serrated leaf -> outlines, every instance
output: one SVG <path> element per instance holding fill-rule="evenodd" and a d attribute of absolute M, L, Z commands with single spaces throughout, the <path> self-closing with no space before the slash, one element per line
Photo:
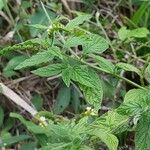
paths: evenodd
<path fill-rule="evenodd" d="M 53 110 L 55 114 L 60 114 L 61 113 L 66 109 L 69 104 L 71 95 L 71 89 L 65 86 L 64 86 L 60 88 L 57 96 L 56 101 L 54 105 Z"/>
<path fill-rule="evenodd" d="M 93 16 L 89 15 L 85 14 L 86 15 L 81 15 L 77 17 L 72 20 L 70 20 L 68 24 L 67 24 L 65 28 L 68 30 L 70 30 L 81 24 L 82 24 L 86 21 L 91 20 L 89 19 Z"/>
<path fill-rule="evenodd" d="M 133 114 L 131 115 L 135 114 L 138 114 L 145 111 L 145 109 L 147 109 L 148 108 L 150 104 L 149 97 L 150 97 L 149 90 L 137 89 L 134 89 L 130 90 L 130 91 L 126 93 L 123 104 L 118 108 L 118 112 L 124 114 L 128 114 L 126 115 Z"/>
<path fill-rule="evenodd" d="M 102 95 L 103 97 L 102 89 L 93 88 L 82 86 L 80 86 L 80 87 L 83 92 L 84 96 L 86 100 L 90 105 L 94 106 L 94 107 L 96 110 L 99 109 L 102 101 Z"/>
<path fill-rule="evenodd" d="M 109 149 L 110 150 L 117 150 L 118 144 L 118 140 L 116 136 L 110 133 L 103 129 L 96 129 L 94 130 L 90 130 L 92 131 L 88 133 L 91 135 L 93 135 L 101 139 L 101 141 L 105 143 Z"/>
<path fill-rule="evenodd" d="M 104 58 L 96 55 L 90 55 L 93 59 L 94 57 L 94 59 L 98 64 L 99 67 L 111 73 L 113 73 L 115 68 L 115 67 L 111 62 Z"/>
<path fill-rule="evenodd" d="M 98 119 L 98 123 L 101 124 L 103 125 L 101 126 L 104 126 L 108 128 L 108 131 L 113 131 L 119 127 L 125 124 L 128 120 L 128 116 L 119 114 L 116 110 L 111 110 L 109 111 L 102 116 L 101 117 L 99 121 Z M 117 132 L 119 133 L 119 129 Z"/>
<path fill-rule="evenodd" d="M 134 89 L 130 90 L 130 91 L 126 93 L 124 100 L 124 103 L 133 102 L 145 103 L 149 104 L 150 103 L 149 98 L 150 94 L 149 90 L 137 89 Z"/>
<path fill-rule="evenodd" d="M 40 68 L 36 70 L 32 71 L 32 73 L 42 77 L 48 77 L 56 75 L 60 73 L 61 73 L 61 72 L 64 68 L 63 64 L 52 64 L 50 65 L 49 65 L 45 67 Z"/>
<path fill-rule="evenodd" d="M 53 59 L 53 55 L 48 51 L 42 51 L 44 52 L 40 52 L 27 59 L 18 65 L 15 69 L 16 70 L 22 69 L 23 68 L 32 66 L 37 65 L 42 63 L 47 62 Z"/>
<path fill-rule="evenodd" d="M 83 52 L 87 54 L 88 53 L 101 53 L 105 51 L 109 47 L 108 44 L 104 38 L 96 34 L 92 34 L 88 35 L 86 33 L 83 37 L 83 34 L 82 36 L 78 36 L 70 37 L 66 40 L 64 47 L 68 47 L 67 48 L 71 47 L 75 47 L 79 45 L 82 45 L 83 47 Z"/>
<path fill-rule="evenodd" d="M 145 72 L 146 79 L 150 82 L 150 64 L 146 67 Z"/>
<path fill-rule="evenodd" d="M 67 87 L 71 86 L 70 85 L 71 80 L 73 71 L 71 67 L 69 67 L 65 69 L 62 71 L 62 78 Z"/>
<path fill-rule="evenodd" d="M 141 75 L 142 74 L 140 70 L 134 66 L 130 64 L 124 63 L 119 63 L 115 65 L 117 66 L 116 67 L 123 69 L 126 71 L 129 71 L 137 73 L 140 77 Z"/>
<path fill-rule="evenodd" d="M 89 74 L 89 72 L 87 66 L 76 66 L 73 68 L 72 79 L 73 80 L 80 83 L 80 84 L 84 85 L 88 87 L 94 87 L 95 85 L 91 82 L 93 81 Z"/>
<path fill-rule="evenodd" d="M 66 48 L 75 47 L 79 45 L 83 45 L 83 44 L 87 43 L 88 38 L 85 36 L 72 36 L 68 38 L 65 42 L 64 47 Z"/>
<path fill-rule="evenodd" d="M 150 119 L 149 115 L 146 115 L 144 114 L 139 121 L 137 127 L 136 126 L 135 139 L 135 146 L 136 150 L 149 150 L 150 148 Z"/>
<path fill-rule="evenodd" d="M 91 105 L 95 107 L 95 109 L 99 109 L 102 101 L 103 93 L 102 84 L 100 79 L 96 73 L 92 70 L 90 70 L 89 73 L 89 75 L 91 78 L 92 79 L 91 82 L 94 86 L 95 87 L 89 87 L 84 85 L 80 85 L 80 87 L 83 92 L 85 98 L 87 102 Z"/>
<path fill-rule="evenodd" d="M 63 59 L 63 55 L 59 47 L 54 46 L 48 49 L 50 50 L 48 50 L 52 55 L 57 57 L 61 59 Z"/>
<path fill-rule="evenodd" d="M 96 34 L 91 34 L 88 39 L 88 41 L 84 44 L 83 45 L 83 52 L 86 53 L 92 53 L 96 52 L 99 53 L 103 53 L 107 48 L 108 50 L 109 46 L 106 40 L 102 37 Z"/>

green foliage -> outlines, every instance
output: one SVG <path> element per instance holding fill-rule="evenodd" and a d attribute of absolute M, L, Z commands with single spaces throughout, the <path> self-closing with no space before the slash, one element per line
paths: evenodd
<path fill-rule="evenodd" d="M 107 48 L 108 50 L 108 44 L 105 39 L 100 36 L 96 34 L 89 34 L 91 35 L 86 34 L 85 35 L 77 36 L 69 37 L 66 41 L 64 46 L 67 48 L 71 47 L 75 47 L 79 45 L 82 45 L 83 47 L 83 53 L 87 54 L 88 53 L 101 53 L 105 51 Z"/>
<path fill-rule="evenodd" d="M 98 64 L 98 66 L 104 70 L 105 70 L 111 73 L 114 73 L 115 66 L 109 61 L 106 59 L 102 57 L 95 55 L 91 55 L 92 59 L 93 57 L 94 59 Z"/>
<path fill-rule="evenodd" d="M 141 150 L 145 149 L 145 150 L 150 148 L 150 141 L 149 143 L 150 135 L 150 127 L 149 129 L 150 121 L 150 116 L 149 118 L 148 114 L 144 114 L 140 119 L 138 124 L 136 128 L 135 140 L 136 150 Z"/>
<path fill-rule="evenodd" d="M 48 51 L 43 51 L 45 52 L 40 52 L 35 55 L 34 55 L 30 58 L 27 59 L 18 65 L 15 69 L 18 70 L 23 68 L 32 66 L 37 65 L 42 63 L 47 62 L 53 59 L 53 58 L 52 54 Z"/>
<path fill-rule="evenodd" d="M 3 70 L 3 75 L 6 77 L 11 77 L 15 75 L 17 75 L 17 74 L 14 70 L 16 66 L 17 66 L 28 57 L 24 56 L 17 56 L 15 57 L 14 57 L 8 62 L 6 66 Z"/>
<path fill-rule="evenodd" d="M 28 18 L 32 25 L 27 25 L 33 37 L 41 37 L 36 39 L 31 39 L 22 43 L 7 47 L 0 50 L 0 55 L 6 56 L 11 52 L 15 51 L 21 53 L 21 51 L 28 51 L 29 57 L 20 55 L 11 58 L 3 70 L 3 75 L 6 77 L 14 77 L 20 69 L 28 68 L 28 71 L 38 76 L 53 79 L 59 78 L 60 80 L 57 93 L 56 100 L 52 108 L 52 113 L 44 111 L 37 114 L 33 118 L 33 120 L 27 121 L 22 115 L 11 113 L 10 116 L 19 120 L 33 136 L 23 135 L 13 136 L 12 137 L 8 131 L 12 128 L 14 121 L 10 120 L 3 123 L 4 119 L 4 113 L 2 108 L 0 106 L 0 125 L 3 129 L 1 133 L 2 139 L 1 147 L 8 146 L 18 142 L 32 139 L 37 141 L 37 146 L 33 144 L 29 140 L 29 145 L 22 145 L 21 149 L 28 149 L 34 147 L 44 150 L 50 149 L 53 150 L 92 150 L 99 149 L 104 143 L 108 148 L 110 150 L 118 150 L 120 141 L 117 137 L 126 132 L 131 131 L 135 131 L 135 146 L 137 150 L 146 149 L 150 149 L 149 140 L 149 126 L 150 122 L 149 118 L 150 106 L 150 97 L 149 86 L 144 86 L 144 78 L 150 81 L 150 65 L 146 66 L 149 62 L 141 57 L 139 59 L 135 52 L 142 48 L 137 46 L 143 42 L 143 46 L 149 46 L 147 40 L 150 33 L 148 29 L 144 27 L 132 29 L 128 29 L 124 26 L 118 31 L 119 40 L 111 42 L 105 32 L 105 28 L 97 21 L 98 25 L 102 30 L 107 38 L 108 42 L 101 36 L 83 28 L 79 25 L 84 25 L 85 22 L 93 19 L 91 15 L 83 14 L 71 20 L 61 17 L 54 20 L 55 16 L 52 12 L 45 9 L 42 2 L 43 11 L 40 7 Z M 144 69 L 139 69 L 131 64 L 125 62 L 121 62 L 126 60 L 116 52 L 121 46 L 123 46 L 128 49 L 131 45 L 131 51 L 127 52 L 134 58 L 127 62 L 134 62 L 136 58 L 144 66 Z M 142 86 L 119 74 L 121 70 L 129 72 L 134 72 L 139 75 Z M 134 15 L 132 19 L 134 25 L 138 25 L 141 19 L 141 17 L 145 12 L 148 6 L 144 2 L 139 9 Z M 70 119 L 66 117 L 58 116 L 55 114 L 62 114 L 70 109 L 71 105 L 74 108 L 73 112 L 77 113 L 83 111 L 83 107 L 89 106 L 86 111 Z M 38 94 L 32 97 L 31 102 L 38 111 L 42 111 L 43 99 Z M 120 88 L 120 84 L 122 84 L 118 79 L 123 80 L 135 86 L 135 89 L 131 89 L 127 93 L 125 89 Z M 98 116 L 98 111 L 101 110 L 101 105 L 107 103 L 103 96 L 108 98 L 107 110 L 108 112 Z M 108 61 L 104 55 L 109 55 L 111 49 L 114 52 Z M 124 95 L 124 100 L 122 104 L 120 104 L 120 100 Z M 113 99 L 113 106 L 108 102 Z M 114 99 L 119 97 L 119 101 L 115 102 Z M 63 19 L 68 22 L 63 24 Z M 8 122 L 12 122 L 12 125 L 8 125 Z M 112 60 L 118 63 L 112 63 L 111 60 Z M 109 51 L 106 51 L 110 46 Z M 105 76 L 107 73 L 109 77 Z M 119 108 L 117 102 L 119 102 Z M 70 114 L 74 116 L 72 112 Z M 82 102 L 84 103 L 82 107 Z"/>
<path fill-rule="evenodd" d="M 108 146 L 109 150 L 116 150 L 118 146 L 118 139 L 112 134 L 108 132 L 104 129 L 99 129 L 101 130 L 94 129 L 96 130 L 88 131 L 90 135 L 93 135 L 101 139 L 102 141 L 103 142 Z"/>
<path fill-rule="evenodd" d="M 38 111 L 42 110 L 43 102 L 43 100 L 41 96 L 36 94 L 36 95 L 33 96 L 31 100 L 32 103 Z"/>
<path fill-rule="evenodd" d="M 0 128 L 2 126 L 4 118 L 4 112 L 2 107 L 0 107 Z"/>
<path fill-rule="evenodd" d="M 61 73 L 62 69 L 64 68 L 63 64 L 57 63 L 59 64 L 52 64 L 45 67 L 43 67 L 33 71 L 31 72 L 42 77 L 48 77 L 56 75 L 60 73 Z"/>
<path fill-rule="evenodd" d="M 127 27 L 122 27 L 118 32 L 119 39 L 123 41 L 130 38 L 144 38 L 148 36 L 148 34 L 150 34 L 149 30 L 148 29 L 143 27 L 144 28 L 139 28 L 131 30 L 127 29 Z"/>
<path fill-rule="evenodd" d="M 67 24 L 65 28 L 68 30 L 72 30 L 73 29 L 79 25 L 84 23 L 84 21 L 87 21 L 93 16 L 85 14 L 83 15 L 81 15 L 72 20 L 70 20 L 68 24 Z"/>
<path fill-rule="evenodd" d="M 147 1 L 143 1 L 143 2 L 140 7 L 134 14 L 132 17 L 132 22 L 133 20 L 134 24 L 138 25 L 141 20 L 142 16 L 144 15 L 148 8 L 150 3 Z"/>
<path fill-rule="evenodd" d="M 125 71 L 129 71 L 137 73 L 140 77 L 141 75 L 141 71 L 137 68 L 134 66 L 130 64 L 124 63 L 118 63 L 115 65 L 119 68 L 121 68 L 125 70 Z"/>
<path fill-rule="evenodd" d="M 48 122 L 46 126 L 41 127 L 34 124 L 28 121 L 27 121 L 20 115 L 12 113 L 11 116 L 12 117 L 18 118 L 27 128 L 37 136 L 38 134 L 42 134 L 46 136 L 45 141 L 46 139 L 47 143 L 44 147 L 43 143 L 41 146 L 43 147 L 40 149 L 44 149 L 44 150 L 49 148 L 58 150 L 61 149 L 72 149 L 76 150 L 85 148 L 86 146 L 89 150 L 90 148 L 88 144 L 88 140 L 90 140 L 90 138 L 95 137 L 99 139 L 107 145 L 110 150 L 115 150 L 117 149 L 118 141 L 116 137 L 109 131 L 105 129 L 105 130 L 98 127 L 96 129 L 94 126 L 94 121 L 90 123 L 89 122 L 90 117 L 84 117 L 79 120 L 75 124 L 75 120 L 70 121 L 68 120 L 61 121 L 61 120 L 55 124 L 54 123 L 52 120 L 46 121 Z"/>
<path fill-rule="evenodd" d="M 145 72 L 145 76 L 148 82 L 149 81 L 150 83 L 150 64 L 146 67 Z"/>
<path fill-rule="evenodd" d="M 63 86 L 62 86 L 59 91 L 56 99 L 56 103 L 54 104 L 53 111 L 54 113 L 59 114 L 61 113 L 66 109 L 70 102 L 71 93 L 71 89 L 69 87 Z"/>
<path fill-rule="evenodd" d="M 0 147 L 8 146 L 19 142 L 22 141 L 26 140 L 30 138 L 30 136 L 26 135 L 18 135 L 20 136 L 15 136 L 8 138 L 2 138 L 2 143 L 0 143 Z"/>

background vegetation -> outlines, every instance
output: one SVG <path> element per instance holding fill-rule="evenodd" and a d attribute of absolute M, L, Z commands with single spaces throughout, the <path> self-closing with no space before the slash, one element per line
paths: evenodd
<path fill-rule="evenodd" d="M 149 54 L 150 48 L 150 0 L 44 0 L 40 1 L 36 0 L 0 0 L 0 104 L 0 148 L 3 150 L 8 149 L 31 150 L 37 149 L 46 150 L 103 150 L 107 149 L 112 150 L 150 150 L 150 88 L 149 90 L 150 76 Z"/>

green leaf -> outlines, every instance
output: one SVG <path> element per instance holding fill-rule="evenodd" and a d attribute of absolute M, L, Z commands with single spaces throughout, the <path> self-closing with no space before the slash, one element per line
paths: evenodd
<path fill-rule="evenodd" d="M 142 74 L 140 70 L 134 66 L 130 64 L 124 63 L 119 63 L 115 65 L 117 66 L 116 67 L 123 69 L 126 71 L 129 71 L 137 73 L 140 77 Z"/>
<path fill-rule="evenodd" d="M 13 128 L 15 123 L 15 119 L 13 118 L 8 117 L 5 121 L 3 127 L 3 131 L 8 131 Z"/>
<path fill-rule="evenodd" d="M 106 40 L 102 37 L 96 34 L 91 34 L 88 39 L 88 41 L 84 44 L 83 45 L 83 52 L 86 53 L 92 53 L 96 52 L 99 53 L 103 53 L 107 48 L 108 50 L 109 46 Z"/>
<path fill-rule="evenodd" d="M 109 61 L 106 59 L 102 57 L 95 55 L 89 55 L 93 58 L 95 58 L 93 59 L 97 62 L 99 67 L 111 73 L 114 73 L 115 66 Z"/>
<path fill-rule="evenodd" d="M 99 118 L 101 119 L 97 121 L 97 125 L 98 123 L 100 127 L 102 123 L 102 127 L 100 128 L 103 128 L 103 126 L 107 127 L 107 130 L 110 131 L 114 131 L 116 128 L 117 132 L 118 133 L 123 131 L 118 127 L 122 127 L 122 125 L 126 124 L 127 121 L 128 123 L 128 116 L 119 114 L 116 110 L 111 110 L 109 111 Z M 125 129 L 126 131 L 126 128 Z"/>
<path fill-rule="evenodd" d="M 46 15 L 45 14 L 44 10 L 39 7 L 40 8 L 36 9 L 36 11 L 29 17 L 29 21 L 30 21 L 32 25 L 34 25 L 38 24 L 48 26 L 49 24 L 49 22 Z M 30 29 L 30 30 L 32 37 L 36 37 L 39 33 L 39 29 L 31 28 Z M 46 10 L 50 18 L 53 20 L 55 17 L 56 16 L 53 12 L 46 8 Z"/>
<path fill-rule="evenodd" d="M 30 143 L 26 143 L 22 144 L 20 150 L 35 150 L 36 148 L 36 143 L 32 143 L 34 142 Z"/>
<path fill-rule="evenodd" d="M 32 104 L 35 106 L 36 110 L 40 111 L 41 109 L 42 111 L 43 101 L 43 100 L 41 96 L 39 95 L 34 95 L 31 100 Z"/>
<path fill-rule="evenodd" d="M 146 28 L 144 28 L 144 27 L 131 30 L 127 29 L 128 28 L 123 26 L 118 32 L 119 39 L 121 39 L 123 41 L 129 38 L 143 38 L 147 37 L 148 34 L 150 34 L 149 30 Z"/>
<path fill-rule="evenodd" d="M 97 137 L 101 139 L 101 141 L 105 143 L 109 149 L 110 150 L 117 150 L 118 144 L 118 140 L 116 136 L 110 133 L 103 129 L 97 129 L 93 130 L 93 128 L 89 133 L 89 134 Z"/>
<path fill-rule="evenodd" d="M 0 11 L 4 6 L 3 0 L 0 0 Z"/>
<path fill-rule="evenodd" d="M 102 91 L 102 87 L 101 89 L 93 88 L 82 86 L 80 86 L 80 87 L 83 92 L 84 96 L 86 100 L 90 105 L 94 106 L 94 107 L 97 111 L 100 107 L 102 100 L 103 92 Z"/>
<path fill-rule="evenodd" d="M 72 67 L 69 67 L 67 68 L 62 71 L 62 78 L 67 87 L 71 86 L 70 85 L 71 80 L 73 71 Z"/>
<path fill-rule="evenodd" d="M 71 143 L 60 142 L 62 143 L 58 142 L 60 143 L 47 143 L 47 146 L 42 147 L 40 150 L 70 150 L 71 148 L 71 144 L 73 143 L 69 142 Z"/>
<path fill-rule="evenodd" d="M 74 87 L 72 87 L 71 90 L 71 103 L 73 108 L 75 112 L 75 113 L 79 113 L 80 109 L 80 96 L 79 91 L 76 91 L 78 90 Z"/>
<path fill-rule="evenodd" d="M 90 71 L 89 69 L 89 75 L 91 79 L 91 83 L 95 86 L 91 87 L 89 87 L 85 85 L 81 84 L 83 85 L 80 85 L 81 91 L 82 89 L 85 98 L 87 102 L 91 105 L 95 107 L 95 109 L 99 109 L 102 101 L 103 93 L 102 84 L 100 79 L 98 75 L 91 69 Z"/>
<path fill-rule="evenodd" d="M 86 15 L 81 15 L 77 17 L 72 20 L 71 19 L 67 25 L 66 25 L 65 29 L 70 30 L 74 29 L 76 27 L 81 24 L 82 24 L 86 21 L 91 20 L 89 19 L 93 16 L 89 15 L 85 14 Z"/>
<path fill-rule="evenodd" d="M 129 36 L 132 37 L 139 38 L 143 38 L 147 37 L 148 34 L 150 34 L 149 30 L 147 28 L 141 27 L 143 28 L 138 28 L 130 31 L 130 32 Z"/>
<path fill-rule="evenodd" d="M 94 87 L 95 86 L 92 81 L 93 81 L 93 80 L 90 75 L 89 72 L 89 71 L 87 67 L 88 66 L 76 66 L 73 68 L 72 79 L 73 80 L 80 83 L 80 84 L 84 85 L 88 87 Z"/>
<path fill-rule="evenodd" d="M 150 148 L 150 119 L 149 115 L 146 115 L 144 114 L 141 119 L 140 119 L 138 124 L 136 128 L 135 139 L 135 144 L 136 150 L 149 150 Z"/>
<path fill-rule="evenodd" d="M 71 93 L 71 89 L 65 86 L 64 86 L 60 88 L 57 96 L 56 101 L 54 105 L 53 110 L 55 114 L 60 114 L 61 113 L 66 109 L 70 102 Z"/>
<path fill-rule="evenodd" d="M 32 71 L 32 73 L 42 77 L 48 77 L 56 75 L 62 73 L 60 72 L 64 69 L 64 65 L 62 64 L 52 64 L 50 65 L 49 65 L 45 67 L 40 68 L 36 70 Z"/>
<path fill-rule="evenodd" d="M 130 90 L 130 91 L 126 93 L 123 104 L 117 109 L 119 111 L 117 112 L 122 114 L 129 115 L 133 114 L 131 115 L 139 114 L 143 112 L 148 109 L 148 108 L 150 105 L 149 96 L 150 98 L 149 90 L 137 89 L 134 89 Z"/>
<path fill-rule="evenodd" d="M 149 6 L 149 2 L 147 1 L 146 1 L 142 3 L 140 7 L 134 14 L 132 17 L 132 22 L 133 20 L 134 24 L 138 25 L 138 24 L 140 21 L 142 17 L 146 11 Z"/>
<path fill-rule="evenodd" d="M 128 28 L 124 26 L 120 28 L 118 32 L 118 35 L 119 39 L 123 41 L 128 38 L 128 36 L 130 32 L 130 30 L 126 29 Z"/>
<path fill-rule="evenodd" d="M 3 70 L 3 75 L 6 77 L 11 77 L 17 74 L 16 73 L 14 70 L 17 65 L 18 65 L 28 57 L 25 56 L 16 56 L 14 57 L 8 62 L 6 66 Z"/>
<path fill-rule="evenodd" d="M 15 69 L 18 70 L 23 68 L 32 66 L 40 64 L 46 62 L 51 61 L 53 59 L 53 55 L 49 52 L 51 51 L 42 51 L 44 52 L 40 52 L 27 59 L 18 65 Z"/>
<path fill-rule="evenodd" d="M 0 105 L 0 128 L 3 124 L 4 116 L 4 112 L 2 107 Z"/>
<path fill-rule="evenodd" d="M 63 59 L 63 55 L 59 47 L 53 46 L 54 47 L 50 47 L 48 50 L 52 55 L 57 57 L 61 59 Z"/>
<path fill-rule="evenodd" d="M 145 75 L 146 79 L 150 82 L 150 64 L 146 67 L 145 71 Z"/>
<path fill-rule="evenodd" d="M 85 36 L 87 35 L 83 36 L 70 36 L 65 42 L 64 47 L 66 48 L 75 47 L 79 45 L 83 45 L 83 44 L 87 43 L 88 38 Z"/>
<path fill-rule="evenodd" d="M 10 113 L 10 117 L 19 119 L 22 124 L 26 126 L 28 130 L 35 134 L 43 134 L 48 135 L 49 134 L 48 130 L 49 131 L 48 127 L 46 128 L 47 127 L 44 128 L 38 125 L 37 125 L 30 121 L 25 120 L 22 116 L 16 113 Z"/>
<path fill-rule="evenodd" d="M 2 139 L 2 143 L 0 143 L 0 147 L 3 147 L 7 146 L 20 142 L 28 139 L 31 138 L 30 136 L 26 135 L 18 135 L 20 136 L 15 136 L 8 138 L 4 138 Z"/>
<path fill-rule="evenodd" d="M 133 102 L 144 103 L 145 105 L 145 103 L 149 104 L 150 103 L 149 98 L 150 94 L 149 90 L 137 89 L 134 89 L 130 90 L 130 91 L 126 93 L 124 100 L 124 103 Z"/>
<path fill-rule="evenodd" d="M 82 36 L 84 35 L 80 36 L 69 37 L 66 41 L 64 47 L 68 47 L 67 48 L 71 47 L 75 47 L 79 45 L 82 45 L 83 47 L 83 52 L 87 54 L 88 53 L 101 53 L 105 51 L 107 48 L 108 50 L 109 45 L 108 44 L 104 38 L 96 34 L 85 34 L 86 35 Z"/>

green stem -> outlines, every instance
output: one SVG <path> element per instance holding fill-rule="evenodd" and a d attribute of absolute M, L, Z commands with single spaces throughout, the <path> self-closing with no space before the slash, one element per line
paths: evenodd
<path fill-rule="evenodd" d="M 104 72 L 111 75 L 115 77 L 123 80 L 132 85 L 134 85 L 134 86 L 144 90 L 148 90 L 147 89 L 139 85 L 134 82 L 133 82 L 130 80 L 124 77 L 120 76 L 116 74 L 111 73 L 103 69 L 93 65 L 82 60 L 80 61 L 85 64 L 86 65 L 87 65 L 92 68 L 96 69 L 96 70 Z"/>
<path fill-rule="evenodd" d="M 90 67 L 99 71 L 104 72 L 113 76 L 117 78 L 121 79 L 134 86 L 144 90 L 148 90 L 147 89 L 139 85 L 124 77 L 120 76 L 116 74 L 111 73 L 103 69 L 93 65 L 93 64 L 88 63 L 85 61 L 80 59 L 80 57 L 71 49 L 68 50 L 72 53 L 70 54 L 72 54 L 81 62 L 86 65 Z M 64 37 L 58 32 L 59 35 L 63 43 L 65 42 Z"/>

